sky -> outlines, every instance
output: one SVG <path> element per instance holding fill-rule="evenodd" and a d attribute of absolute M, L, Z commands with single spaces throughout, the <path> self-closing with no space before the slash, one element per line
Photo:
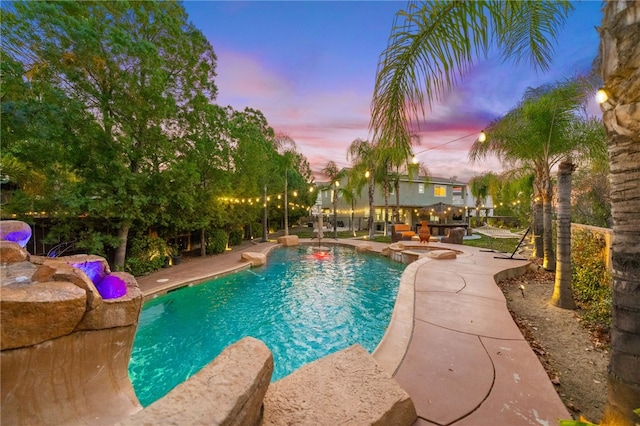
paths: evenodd
<path fill-rule="evenodd" d="M 327 180 L 320 170 L 332 159 L 341 168 L 350 164 L 346 157 L 348 146 L 357 138 L 370 140 L 369 126 L 371 103 L 378 60 L 387 43 L 396 12 L 406 7 L 406 1 L 185 1 L 184 5 L 192 22 L 209 40 L 217 56 L 217 104 L 243 110 L 247 107 L 260 110 L 275 131 L 290 136 L 309 161 L 316 180 Z M 575 8 L 559 35 L 552 64 L 548 72 L 535 71 L 529 65 L 502 61 L 498 53 L 476 61 L 470 71 L 442 101 L 432 105 L 413 151 L 433 176 L 451 178 L 465 182 L 475 175 L 488 171 L 498 172 L 503 169 L 496 158 L 471 164 L 468 159 L 468 150 L 484 127 L 516 106 L 527 88 L 556 82 L 590 70 L 598 51 L 599 37 L 596 29 L 602 18 L 600 0 L 574 3 Z M 589 109 L 594 115 L 600 112 L 594 103 Z"/>

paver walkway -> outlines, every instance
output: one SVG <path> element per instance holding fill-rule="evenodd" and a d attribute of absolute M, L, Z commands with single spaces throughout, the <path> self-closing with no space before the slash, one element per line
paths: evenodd
<path fill-rule="evenodd" d="M 473 247 L 438 243 L 428 245 L 464 251 L 456 259 L 438 260 L 424 257 L 408 266 L 403 274 L 392 320 L 384 337 L 374 355 L 408 393 L 414 402 L 419 417 L 415 425 L 421 426 L 436 425 L 476 426 L 487 425 L 535 425 L 550 426 L 558 424 L 558 420 L 571 418 L 538 360 L 510 316 L 504 296 L 495 283 L 494 276 L 513 274 L 515 270 L 525 268 L 528 262 L 493 258 L 494 253 L 485 253 Z M 194 283 L 244 266 L 239 257 L 242 251 L 268 252 L 274 243 L 244 244 L 238 249 L 213 257 L 193 260 L 138 279 L 139 286 L 148 297 L 190 283 Z M 378 252 L 389 245 L 367 242 Z M 363 241 L 339 240 L 340 244 L 357 245 Z M 333 239 L 324 239 L 323 245 L 335 243 Z"/>

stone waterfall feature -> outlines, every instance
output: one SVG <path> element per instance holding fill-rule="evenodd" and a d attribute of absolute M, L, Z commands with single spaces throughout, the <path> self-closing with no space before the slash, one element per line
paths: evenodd
<path fill-rule="evenodd" d="M 74 256 L 55 258 L 32 256 L 16 241 L 0 241 L 0 319 L 1 323 L 0 390 L 2 413 L 2 424 L 20 425 L 37 424 L 74 424 L 111 425 L 141 410 L 128 376 L 128 365 L 143 297 L 133 276 L 119 272 L 111 273 L 106 260 L 97 256 Z M 103 286 L 114 283 L 119 297 L 103 297 L 88 274 L 77 266 L 92 263 Z"/>

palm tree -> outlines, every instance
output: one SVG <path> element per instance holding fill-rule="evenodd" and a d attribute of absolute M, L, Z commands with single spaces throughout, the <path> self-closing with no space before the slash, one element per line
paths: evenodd
<path fill-rule="evenodd" d="M 323 174 L 328 177 L 330 182 L 328 187 L 332 188 L 333 194 L 332 200 L 333 208 L 333 218 L 334 238 L 337 239 L 338 238 L 337 229 L 337 205 L 339 186 L 339 180 L 341 176 L 339 171 L 335 162 L 331 160 L 325 166 L 322 170 Z"/>
<path fill-rule="evenodd" d="M 632 425 L 640 419 L 632 410 L 640 408 L 640 331 L 640 264 L 638 253 L 638 242 L 640 238 L 640 190 L 638 175 L 640 168 L 640 130 L 638 126 L 640 122 L 640 27 L 640 2 L 628 1 L 612 1 L 605 4 L 602 24 L 599 30 L 601 38 L 600 49 L 600 71 L 605 90 L 609 98 L 601 104 L 604 124 L 607 132 L 610 163 L 611 198 L 613 227 L 612 284 L 612 306 L 611 351 L 608 373 L 608 396 L 601 424 Z"/>
<path fill-rule="evenodd" d="M 409 12 L 399 11 L 387 48 L 380 58 L 373 101 L 371 127 L 375 141 L 410 149 L 411 120 L 425 114 L 425 106 L 451 88 L 472 62 L 474 55 L 486 54 L 491 40 L 496 40 L 505 58 L 512 57 L 518 62 L 528 57 L 534 66 L 547 69 L 557 31 L 572 8 L 569 2 L 476 2 L 434 2 L 411 6 Z M 640 1 L 610 1 L 605 4 L 602 24 L 600 28 L 600 72 L 609 100 L 602 103 L 604 124 L 607 130 L 611 170 L 613 231 L 615 242 L 613 250 L 613 306 L 611 358 L 609 368 L 608 399 L 601 424 L 633 425 L 639 417 L 632 411 L 640 406 L 640 378 L 637 366 L 640 362 L 640 265 L 637 254 L 637 243 L 640 239 L 640 189 L 636 173 L 640 166 L 640 132 L 638 126 L 640 111 L 637 107 L 640 97 L 640 35 L 639 27 Z"/>
<path fill-rule="evenodd" d="M 493 172 L 487 172 L 483 174 L 475 176 L 469 181 L 469 188 L 471 193 L 474 197 L 476 202 L 476 226 L 480 226 L 479 215 L 479 211 L 482 204 L 487 202 L 485 201 L 490 194 L 494 200 L 498 183 L 498 178 Z"/>
<path fill-rule="evenodd" d="M 554 290 L 551 301 L 553 305 L 566 309 L 575 309 L 576 305 L 573 296 L 571 284 L 571 175 L 575 169 L 575 166 L 568 155 L 559 165 L 558 174 L 557 218 L 558 222 L 557 243 L 558 260 L 556 269 Z"/>
<path fill-rule="evenodd" d="M 289 236 L 288 213 L 288 171 L 293 167 L 297 152 L 296 151 L 297 147 L 295 141 L 287 135 L 278 133 L 274 139 L 274 144 L 279 153 L 282 155 L 282 166 L 284 170 L 284 227 L 284 235 Z"/>
<path fill-rule="evenodd" d="M 367 225 L 369 232 L 369 239 L 373 241 L 374 235 L 374 217 L 375 213 L 374 206 L 374 173 L 376 161 L 375 147 L 368 141 L 357 138 L 353 141 L 348 148 L 347 159 L 353 162 L 354 179 L 356 176 L 364 176 L 368 185 L 369 216 Z M 356 182 L 360 182 L 356 186 L 356 190 L 359 194 L 365 182 L 353 179 Z"/>
<path fill-rule="evenodd" d="M 485 157 L 490 153 L 495 154 L 505 163 L 514 168 L 531 168 L 535 176 L 534 186 L 536 198 L 542 200 L 543 214 L 543 248 L 544 252 L 543 267 L 547 270 L 555 270 L 555 254 L 553 249 L 552 204 L 553 193 L 551 169 L 569 153 L 583 148 L 580 143 L 585 139 L 572 136 L 571 129 L 580 119 L 576 114 L 586 102 L 588 92 L 585 88 L 592 87 L 589 79 L 579 77 L 568 81 L 527 90 L 521 102 L 502 118 L 492 123 L 487 130 L 487 142 L 476 141 L 469 152 L 469 157 L 474 161 Z"/>

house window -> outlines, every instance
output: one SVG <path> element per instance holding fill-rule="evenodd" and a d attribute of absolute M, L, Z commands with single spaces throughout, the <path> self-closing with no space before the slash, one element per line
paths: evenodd
<path fill-rule="evenodd" d="M 420 194 L 424 194 L 424 188 L 425 190 L 424 183 L 419 183 L 418 186 L 418 193 Z"/>
<path fill-rule="evenodd" d="M 434 196 L 437 197 L 446 197 L 446 186 L 436 185 L 435 184 L 434 191 Z"/>

